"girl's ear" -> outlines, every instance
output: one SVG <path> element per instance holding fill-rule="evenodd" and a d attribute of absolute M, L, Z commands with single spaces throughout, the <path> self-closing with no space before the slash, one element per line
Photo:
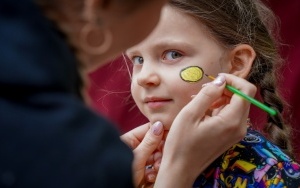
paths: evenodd
<path fill-rule="evenodd" d="M 231 71 L 230 69 L 229 73 L 244 78 L 246 78 L 250 71 L 253 63 L 256 56 L 256 54 L 254 50 L 250 45 L 246 44 L 242 44 L 238 45 L 230 51 L 230 55 Z"/>

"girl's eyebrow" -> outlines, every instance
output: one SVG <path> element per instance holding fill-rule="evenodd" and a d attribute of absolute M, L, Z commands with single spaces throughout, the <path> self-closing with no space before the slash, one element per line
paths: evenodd
<path fill-rule="evenodd" d="M 158 40 L 157 42 L 153 42 L 150 46 L 150 49 L 159 50 L 167 50 L 165 49 L 173 50 L 171 49 L 176 50 L 176 49 L 181 50 L 192 52 L 195 50 L 195 45 L 194 45 L 182 40 L 170 39 L 166 39 L 168 40 Z M 130 56 L 137 56 L 141 54 L 139 46 L 135 46 L 137 47 L 129 48 L 129 49 L 125 51 L 125 55 Z"/>
<path fill-rule="evenodd" d="M 127 50 L 124 52 L 124 56 L 125 55 L 129 57 L 131 56 L 135 56 L 139 54 L 140 54 L 138 50 Z"/>
<path fill-rule="evenodd" d="M 155 48 L 163 49 L 168 48 L 173 49 L 171 48 L 175 48 L 184 49 L 191 50 L 194 46 L 184 41 L 172 40 L 169 40 L 165 41 L 161 41 L 156 44 L 154 44 L 155 46 Z"/>
<path fill-rule="evenodd" d="M 188 54 L 192 54 L 197 53 L 197 51 L 194 44 L 189 43 L 185 41 L 182 41 L 175 40 L 171 41 L 164 41 L 156 45 L 156 49 L 161 51 L 170 50 L 176 50 L 186 55 Z"/>

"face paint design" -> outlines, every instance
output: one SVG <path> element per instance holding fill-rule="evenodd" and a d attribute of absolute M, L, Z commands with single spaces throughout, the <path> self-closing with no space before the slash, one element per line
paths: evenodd
<path fill-rule="evenodd" d="M 180 76 L 183 81 L 190 82 L 196 82 L 200 81 L 203 77 L 203 72 L 202 68 L 201 68 L 197 66 L 190 66 L 185 68 L 180 71 Z"/>

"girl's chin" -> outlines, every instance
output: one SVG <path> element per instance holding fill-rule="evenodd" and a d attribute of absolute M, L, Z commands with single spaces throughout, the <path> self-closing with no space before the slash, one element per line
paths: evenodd
<path fill-rule="evenodd" d="M 150 122 L 152 126 L 155 122 L 159 121 L 163 124 L 165 132 L 166 131 L 168 131 L 170 129 L 171 125 L 171 123 L 166 121 L 154 120 L 153 121 L 151 120 Z"/>

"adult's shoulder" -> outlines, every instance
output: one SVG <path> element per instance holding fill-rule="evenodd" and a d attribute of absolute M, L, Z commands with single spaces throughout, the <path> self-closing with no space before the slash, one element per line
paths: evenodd
<path fill-rule="evenodd" d="M 19 103 L 12 101 L 1 102 L 0 138 L 1 138 L 0 146 L 1 150 L 0 161 L 0 174 L 2 177 L 0 184 L 7 186 L 50 187 L 103 187 L 132 186 L 132 171 L 131 167 L 133 155 L 130 149 L 120 140 L 118 132 L 114 125 L 102 117 L 94 113 L 86 107 L 75 97 L 58 92 L 54 93 L 38 94 L 27 100 Z"/>

